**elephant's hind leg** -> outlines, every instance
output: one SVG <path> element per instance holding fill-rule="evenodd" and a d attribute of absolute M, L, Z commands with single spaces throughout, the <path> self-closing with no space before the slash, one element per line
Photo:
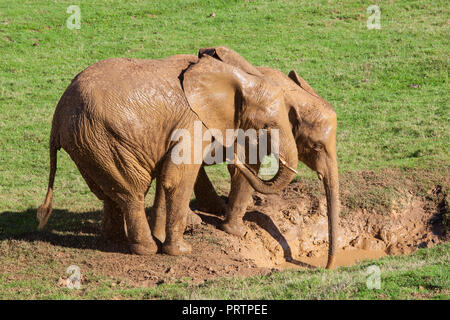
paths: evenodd
<path fill-rule="evenodd" d="M 123 213 L 126 227 L 126 231 L 129 245 L 132 252 L 133 253 L 141 255 L 150 255 L 157 252 L 157 245 L 152 237 L 149 225 L 145 214 L 144 203 L 144 194 L 137 197 L 129 197 L 122 201 L 121 202 L 120 207 Z"/>
<path fill-rule="evenodd" d="M 104 237 L 108 240 L 121 241 L 126 241 L 127 239 L 125 227 L 124 222 L 124 217 L 122 212 L 117 204 L 108 198 L 104 199 L 104 208 L 102 224 L 102 233 Z"/>
<path fill-rule="evenodd" d="M 140 193 L 130 184 L 128 184 L 128 191 L 120 184 L 109 175 L 99 176 L 94 176 L 99 181 L 107 182 L 108 187 L 105 193 L 92 178 L 83 171 L 83 176 L 91 189 L 98 197 L 104 201 L 104 211 L 102 223 L 102 232 L 106 239 L 111 240 L 127 240 L 129 244 L 131 251 L 136 254 L 145 255 L 156 253 L 157 246 L 151 235 L 149 225 L 145 213 L 144 204 L 145 192 Z M 114 192 L 114 188 L 123 192 Z"/>
<path fill-rule="evenodd" d="M 139 160 L 128 150 L 118 143 L 111 142 L 114 147 L 105 148 L 100 156 L 98 150 L 95 149 L 96 145 L 87 145 L 83 150 L 70 149 L 70 154 L 91 189 L 101 200 L 105 201 L 104 229 L 116 234 L 121 232 L 121 221 L 124 221 L 126 234 L 130 248 L 133 253 L 144 255 L 156 253 L 157 246 L 151 234 L 144 208 L 144 201 L 145 195 L 151 182 L 151 176 L 148 169 L 142 167 Z M 112 140 L 109 137 L 103 137 L 104 141 Z"/>
<path fill-rule="evenodd" d="M 101 226 L 102 234 L 106 240 L 111 240 L 126 241 L 127 238 L 124 226 L 124 218 L 122 213 L 118 205 L 107 196 L 106 196 L 102 190 L 94 180 L 94 179 L 89 176 L 86 171 L 81 168 L 80 170 L 81 174 L 92 192 L 101 200 L 103 200 L 104 204 L 103 217 Z"/>

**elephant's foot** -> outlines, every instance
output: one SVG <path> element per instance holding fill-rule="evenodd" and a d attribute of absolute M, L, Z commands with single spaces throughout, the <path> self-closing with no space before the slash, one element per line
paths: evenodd
<path fill-rule="evenodd" d="M 192 250 L 192 246 L 188 243 L 182 239 L 178 241 L 172 241 L 168 243 L 164 243 L 162 247 L 162 252 L 171 255 L 176 256 L 190 253 Z"/>
<path fill-rule="evenodd" d="M 156 253 L 158 249 L 157 245 L 154 241 L 152 242 L 138 243 L 134 243 L 129 245 L 130 249 L 133 254 L 142 255 L 152 255 Z"/>
<path fill-rule="evenodd" d="M 220 225 L 219 228 L 224 231 L 228 233 L 239 237 L 243 237 L 244 236 L 246 232 L 246 228 L 242 221 L 238 222 L 236 221 L 227 221 Z"/>

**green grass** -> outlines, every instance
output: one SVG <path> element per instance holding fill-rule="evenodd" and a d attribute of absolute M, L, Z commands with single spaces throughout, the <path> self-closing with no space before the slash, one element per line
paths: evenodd
<path fill-rule="evenodd" d="M 32 267 L 22 273 L 34 273 L 39 279 L 20 280 L 14 275 L 6 273 L 0 274 L 0 299 L 167 299 L 329 299 L 450 299 L 450 244 L 443 244 L 430 249 L 421 249 L 409 256 L 388 257 L 372 261 L 368 260 L 352 267 L 341 267 L 336 272 L 322 269 L 276 272 L 266 276 L 239 277 L 210 280 L 200 284 L 189 284 L 189 279 L 182 279 L 178 282 L 147 288 L 137 288 L 126 281 L 111 278 L 104 275 L 89 273 L 82 275 L 87 281 L 82 282 L 80 291 L 57 285 L 58 276 L 48 271 L 56 269 L 52 261 L 38 268 Z M 368 286 L 375 277 L 368 267 L 379 267 L 379 288 Z M 60 276 L 67 277 L 63 272 Z"/>
<path fill-rule="evenodd" d="M 381 299 L 412 299 L 423 298 L 450 299 L 450 293 L 450 258 L 449 253 L 450 245 L 446 244 L 427 250 L 420 250 L 413 255 L 400 257 L 390 257 L 375 261 L 367 261 L 352 267 L 340 268 L 338 272 L 320 269 L 310 270 L 277 272 L 268 276 L 214 280 L 198 286 L 177 285 L 165 286 L 143 290 L 135 289 L 124 292 L 138 298 L 145 296 L 166 299 Z M 370 266 L 377 266 L 380 271 L 380 289 L 374 289 L 367 286 L 367 281 L 369 277 L 367 273 Z"/>
<path fill-rule="evenodd" d="M 201 47 L 223 45 L 233 48 L 255 65 L 267 65 L 288 72 L 294 68 L 325 98 L 336 108 L 339 117 L 338 148 L 340 171 L 396 167 L 425 167 L 437 164 L 448 171 L 449 147 L 449 100 L 448 96 L 449 28 L 448 22 L 450 10 L 446 1 L 401 1 L 381 3 L 381 30 L 368 30 L 366 26 L 368 2 L 364 1 L 347 1 L 337 4 L 326 1 L 189 1 L 117 2 L 91 1 L 81 3 L 82 24 L 80 30 L 69 30 L 66 26 L 66 8 L 74 1 L 20 1 L 5 0 L 0 3 L 0 211 L 7 209 L 21 210 L 37 207 L 44 198 L 48 172 L 48 139 L 52 116 L 59 98 L 73 77 L 90 64 L 108 57 L 160 58 L 179 53 L 195 54 Z M 88 189 L 74 165 L 65 153 L 60 153 L 56 182 L 55 206 L 75 210 L 99 208 L 99 203 Z M 229 180 L 224 165 L 208 169 L 214 179 L 219 183 Z M 208 17 L 211 12 L 217 13 L 215 18 Z"/>
<path fill-rule="evenodd" d="M 0 5 L 0 214 L 14 212 L 27 217 L 44 199 L 48 177 L 48 141 L 52 116 L 58 100 L 73 77 L 92 63 L 110 57 L 161 58 L 180 53 L 196 54 L 199 48 L 220 45 L 230 46 L 255 65 L 264 65 L 278 68 L 285 72 L 296 69 L 317 92 L 334 106 L 338 115 L 338 154 L 340 171 L 379 170 L 388 168 L 417 169 L 436 167 L 443 177 L 449 176 L 449 105 L 448 84 L 450 8 L 447 1 L 408 0 L 396 1 L 364 1 L 350 0 L 342 2 L 285 0 L 279 1 L 93 1 L 30 1 L 1 0 Z M 379 292 L 365 289 L 353 276 L 362 272 L 367 264 L 335 272 L 319 271 L 286 272 L 263 278 L 251 278 L 243 280 L 219 280 L 192 288 L 186 284 L 165 285 L 152 289 L 119 289 L 119 296 L 171 298 L 178 297 L 256 298 L 378 298 L 448 298 L 448 245 L 427 251 L 421 251 L 412 257 L 388 258 L 375 263 L 382 269 L 383 289 Z M 101 204 L 90 191 L 66 153 L 60 151 L 55 186 L 54 208 L 75 212 L 101 209 Z M 42 298 L 111 297 L 115 295 L 107 281 L 100 277 L 96 286 L 84 293 L 56 290 L 50 282 L 33 280 L 1 281 L 0 298 Z M 66 28 L 67 6 L 79 3 L 83 20 L 80 31 Z M 222 193 L 227 190 L 228 172 L 222 164 L 206 169 Z M 367 6 L 377 2 L 381 9 L 381 30 L 367 30 Z M 391 190 L 364 190 L 373 203 Z M 310 178 L 314 175 L 301 164 L 301 178 Z M 15 231 L 28 229 L 34 221 L 26 221 Z M 357 206 L 365 206 L 356 194 L 353 201 Z M 0 279 L 7 280 L 8 274 L 0 273 Z M 152 189 L 147 203 L 151 205 Z M 211 12 L 216 14 L 215 18 L 208 17 Z M 417 261 L 426 261 L 419 266 Z"/>

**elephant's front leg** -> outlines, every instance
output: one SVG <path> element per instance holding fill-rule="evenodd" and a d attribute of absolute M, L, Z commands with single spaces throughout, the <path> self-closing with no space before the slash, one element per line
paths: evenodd
<path fill-rule="evenodd" d="M 189 210 L 189 202 L 193 189 L 195 181 L 200 165 L 190 164 L 185 164 L 175 165 L 170 159 L 166 161 L 161 178 L 166 201 L 166 234 L 162 249 L 164 253 L 172 255 L 179 255 L 191 252 L 191 245 L 184 241 L 183 236 L 186 226 L 187 214 Z"/>
<path fill-rule="evenodd" d="M 121 202 L 121 208 L 125 219 L 128 242 L 132 253 L 143 255 L 150 255 L 156 253 L 158 248 L 156 243 L 152 237 L 149 225 L 145 214 L 144 203 L 145 194 L 138 195 L 127 196 L 120 200 Z"/>
<path fill-rule="evenodd" d="M 245 235 L 246 228 L 243 222 L 243 217 L 249 204 L 251 203 L 252 198 L 252 194 L 254 190 L 239 170 L 234 165 L 228 165 L 228 169 L 231 175 L 231 188 L 228 201 L 225 220 L 220 228 L 228 233 L 241 237 Z"/>

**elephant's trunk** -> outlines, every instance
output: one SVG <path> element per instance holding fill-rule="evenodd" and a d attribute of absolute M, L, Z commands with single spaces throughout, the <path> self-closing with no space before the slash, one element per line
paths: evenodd
<path fill-rule="evenodd" d="M 258 192 L 265 194 L 274 194 L 278 193 L 287 186 L 297 173 L 296 170 L 298 162 L 296 144 L 292 135 L 280 135 L 284 138 L 280 141 L 287 141 L 286 145 L 280 146 L 279 167 L 277 174 L 270 180 L 262 180 L 251 170 L 244 164 L 237 163 L 236 166 L 242 173 L 254 189 Z M 287 158 L 282 158 L 284 154 Z"/>
<path fill-rule="evenodd" d="M 327 162 L 327 172 L 323 178 L 323 182 L 327 200 L 328 225 L 329 237 L 329 245 L 328 260 L 326 268 L 329 269 L 333 269 L 335 262 L 338 246 L 338 235 L 339 205 L 339 186 L 337 165 L 337 161 L 334 159 L 329 159 Z"/>

